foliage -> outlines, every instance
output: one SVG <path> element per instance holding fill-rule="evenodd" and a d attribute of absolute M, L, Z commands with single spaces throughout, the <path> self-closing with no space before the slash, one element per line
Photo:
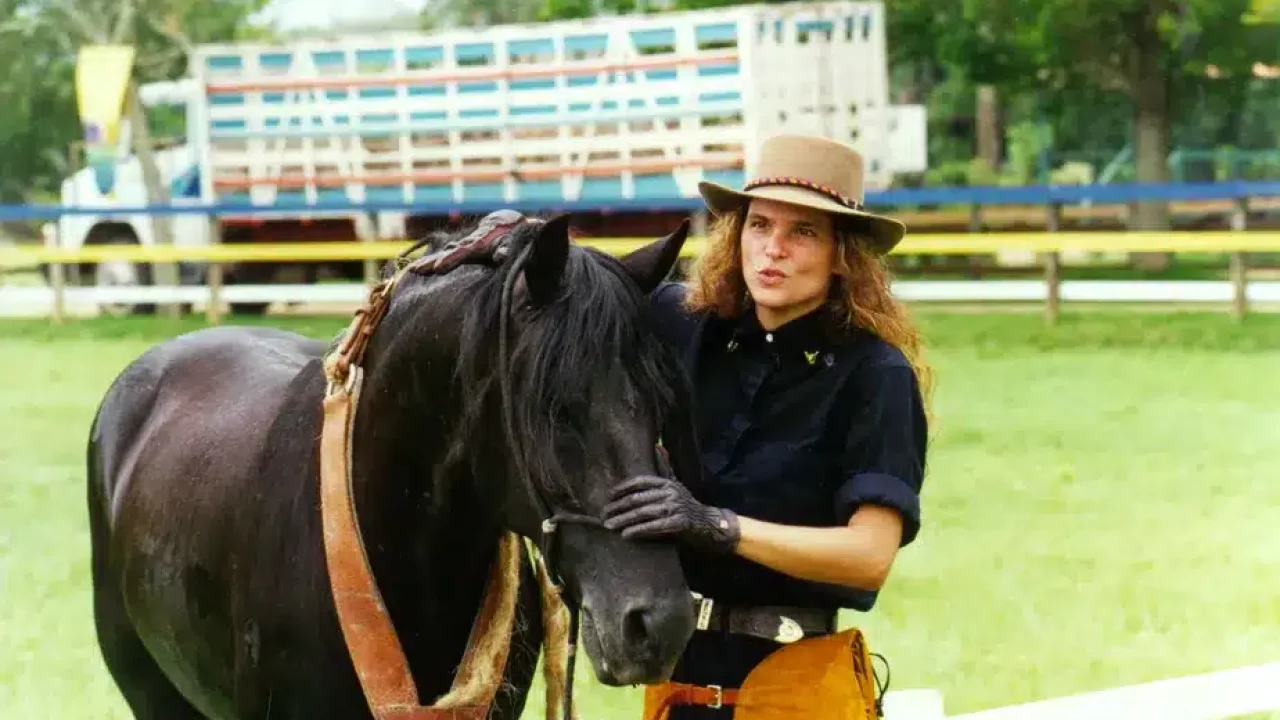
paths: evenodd
<path fill-rule="evenodd" d="M 179 78 L 185 71 L 187 53 L 194 43 L 232 40 L 250 32 L 246 20 L 266 4 L 265 0 L 0 0 L 0 39 L 0 63 L 7 69 L 0 77 L 0 97 L 7 99 L 0 107 L 0 202 L 25 202 L 40 193 L 56 193 L 60 179 L 69 171 L 68 147 L 81 136 L 74 89 L 75 55 L 81 46 L 98 43 L 121 43 L 137 45 L 136 81 L 141 82 Z"/>
<path fill-rule="evenodd" d="M 425 28 L 448 27 L 483 27 L 491 25 L 532 22 L 538 19 L 543 0 L 433 0 L 425 5 L 422 12 L 422 24 Z"/>
<path fill-rule="evenodd" d="M 1036 114 L 1052 121 L 1058 154 L 1079 153 L 1060 160 L 1081 160 L 1099 152 L 1113 152 L 1136 139 L 1137 118 L 1145 113 L 1152 132 L 1172 133 L 1173 139 L 1202 147 L 1240 140 L 1246 127 L 1257 139 L 1257 146 L 1274 147 L 1275 132 L 1263 130 L 1251 95 L 1275 92 L 1254 79 L 1254 65 L 1276 63 L 1280 34 L 1275 25 L 1249 24 L 1250 0 L 1009 0 L 997 3 L 980 0 L 888 0 L 890 45 L 895 63 L 916 68 L 917 78 L 961 77 L 971 104 L 975 84 L 994 84 L 1005 100 L 1010 128 Z M 1139 164 L 1157 168 L 1164 159 L 1142 156 L 1165 148 L 1157 141 L 1138 145 Z M 1275 103 L 1266 103 L 1264 113 L 1274 114 Z"/>
<path fill-rule="evenodd" d="M 0 23 L 0 65 L 6 69 L 0 76 L 0 140 L 0 202 L 23 202 L 56 189 L 67 166 L 66 153 L 67 142 L 78 133 L 78 123 L 74 108 L 73 63 L 56 50 L 56 40 L 49 28 L 32 21 L 22 0 L 0 0 L 0 17 L 12 18 L 8 23 Z"/>
<path fill-rule="evenodd" d="M 1280 82 L 1255 75 L 1254 67 L 1276 64 L 1280 49 L 1280 0 L 885 0 L 893 101 L 926 103 L 929 109 L 929 168 L 923 182 L 954 184 L 1043 182 L 1055 173 L 1063 177 L 1099 176 L 1122 148 L 1137 146 L 1138 161 L 1115 162 L 1112 181 L 1137 180 L 1140 165 L 1148 177 L 1165 165 L 1164 154 L 1173 151 L 1172 176 L 1184 180 L 1280 177 L 1280 162 L 1255 153 L 1280 147 L 1280 128 L 1272 121 L 1280 107 Z M 13 100 L 0 106 L 0 202 L 12 202 L 54 192 L 67 169 L 67 145 L 80 136 L 72 86 L 75 50 L 83 43 L 127 39 L 139 44 L 138 80 L 177 78 L 184 71 L 185 51 L 194 43 L 242 38 L 258 31 L 245 22 L 267 0 L 0 0 L 0 97 Z M 606 14 L 720 7 L 745 0 L 431 0 L 421 16 L 424 27 L 454 27 L 587 17 Z M 975 163 L 975 90 L 984 83 L 996 88 L 1005 164 L 993 173 Z M 154 129 L 163 135 L 175 131 L 183 121 L 176 115 Z M 1137 144 L 1140 108 L 1146 107 L 1146 141 Z"/>

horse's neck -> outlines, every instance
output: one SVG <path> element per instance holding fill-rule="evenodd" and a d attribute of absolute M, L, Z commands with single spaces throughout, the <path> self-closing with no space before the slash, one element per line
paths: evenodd
<path fill-rule="evenodd" d="M 499 529 L 487 516 L 469 482 L 456 478 L 449 484 L 433 477 L 447 448 L 449 428 L 432 426 L 450 412 L 420 412 L 420 402 L 405 402 L 401 394 L 425 388 L 395 386 L 374 372 L 367 380 L 357 417 L 353 463 L 353 484 L 364 542 L 379 589 L 417 682 L 424 704 L 446 692 L 465 648 L 473 620 L 482 600 L 485 581 L 496 557 Z"/>

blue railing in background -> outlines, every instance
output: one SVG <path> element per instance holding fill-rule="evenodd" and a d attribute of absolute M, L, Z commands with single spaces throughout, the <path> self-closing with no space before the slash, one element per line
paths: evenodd
<path fill-rule="evenodd" d="M 560 203 L 538 200 L 419 204 L 396 202 L 327 202 L 315 205 L 258 205 L 235 203 L 133 206 L 64 206 L 56 204 L 0 205 L 0 222 L 51 220 L 70 215 L 126 216 L 130 214 L 236 216 L 285 213 L 400 212 L 427 215 L 477 215 L 504 208 L 530 213 L 617 211 L 697 211 L 703 207 L 701 198 L 693 197 L 656 202 L 652 200 L 594 200 Z M 867 193 L 866 204 L 873 209 L 912 209 L 931 206 L 1068 205 L 1081 204 L 1108 205 L 1147 201 L 1234 200 L 1262 197 L 1280 197 L 1280 181 L 1234 181 L 1218 183 L 1192 183 L 995 187 L 901 188 Z"/>

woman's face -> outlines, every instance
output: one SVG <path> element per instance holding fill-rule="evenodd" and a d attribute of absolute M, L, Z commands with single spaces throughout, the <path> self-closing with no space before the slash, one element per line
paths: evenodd
<path fill-rule="evenodd" d="M 837 257 L 837 245 L 833 219 L 828 212 L 765 199 L 754 199 L 750 202 L 741 235 L 742 272 L 748 289 L 755 303 L 757 315 L 763 327 L 773 329 L 822 305 L 827 297 Z"/>

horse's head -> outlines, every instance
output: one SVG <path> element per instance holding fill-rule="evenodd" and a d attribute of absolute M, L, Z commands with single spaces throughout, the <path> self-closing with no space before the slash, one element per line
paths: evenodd
<path fill-rule="evenodd" d="M 495 502 L 497 520 L 510 529 L 540 542 L 552 578 L 562 583 L 567 601 L 581 603 L 583 640 L 600 682 L 613 685 L 657 682 L 668 677 L 693 629 L 693 604 L 673 545 L 627 541 L 597 523 L 612 487 L 629 477 L 662 471 L 657 445 L 690 448 L 692 425 L 687 420 L 689 392 L 677 358 L 648 325 L 646 295 L 669 273 L 686 238 L 688 223 L 672 234 L 620 259 L 570 242 L 566 217 L 519 226 L 504 240 L 506 259 L 470 298 L 463 334 L 462 388 L 474 391 L 467 412 L 486 436 L 467 439 L 481 491 Z"/>

